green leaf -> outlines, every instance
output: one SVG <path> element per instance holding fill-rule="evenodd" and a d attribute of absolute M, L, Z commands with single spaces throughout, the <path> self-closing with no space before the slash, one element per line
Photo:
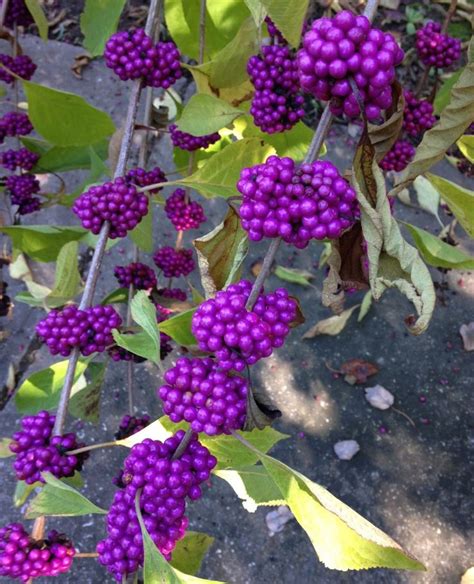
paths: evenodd
<path fill-rule="evenodd" d="M 26 147 L 27 149 L 40 155 L 40 157 L 53 148 L 51 144 L 44 140 L 33 138 L 27 136 L 23 136 L 19 138 L 22 144 L 22 145 Z"/>
<path fill-rule="evenodd" d="M 80 227 L 40 225 L 34 225 L 32 226 L 18 226 L 0 227 L 0 231 L 7 234 L 11 238 L 14 249 L 21 251 L 36 261 L 45 262 L 51 262 L 55 261 L 62 247 L 67 243 L 73 241 L 78 241 L 88 233 L 86 230 Z"/>
<path fill-rule="evenodd" d="M 259 506 L 276 506 L 285 505 L 285 501 L 279 489 L 271 479 L 263 466 L 258 465 L 243 467 L 236 470 L 231 469 L 214 471 L 214 474 L 228 483 L 242 502 L 243 507 L 249 512 L 254 513 Z"/>
<path fill-rule="evenodd" d="M 23 86 L 28 102 L 28 115 L 36 131 L 52 144 L 60 146 L 82 146 L 91 145 L 113 134 L 115 127 L 110 116 L 102 110 L 96 109 L 79 96 L 71 93 L 61 91 L 27 81 L 23 81 Z"/>
<path fill-rule="evenodd" d="M 353 312 L 360 307 L 360 303 L 345 310 L 341 313 L 320 321 L 312 327 L 303 335 L 302 339 L 310 339 L 320 335 L 326 335 L 337 336 L 346 326 Z"/>
<path fill-rule="evenodd" d="M 458 38 L 464 42 L 470 40 L 472 32 L 472 27 L 470 23 L 466 20 L 462 20 L 458 22 L 450 22 L 448 26 L 447 33 L 450 37 L 451 36 Z"/>
<path fill-rule="evenodd" d="M 54 364 L 47 368 L 36 372 L 30 375 L 20 386 L 15 396 L 15 404 L 18 411 L 23 414 L 33 414 L 43 410 L 50 410 L 55 408 L 58 402 L 60 393 L 63 386 L 69 360 L 65 360 Z M 75 373 L 74 381 L 75 383 L 87 368 L 87 362 L 83 361 L 79 361 Z"/>
<path fill-rule="evenodd" d="M 61 249 L 58 255 L 56 264 L 55 281 L 53 289 L 51 293 L 48 297 L 65 299 L 65 301 L 73 298 L 78 294 L 80 286 L 81 280 L 78 268 L 78 245 L 77 241 L 73 241 L 64 245 Z"/>
<path fill-rule="evenodd" d="M 166 320 L 159 323 L 159 330 L 172 338 L 177 344 L 182 346 L 197 345 L 197 341 L 191 331 L 191 324 L 193 315 L 196 309 L 191 309 L 171 317 Z"/>
<path fill-rule="evenodd" d="M 9 446 L 11 444 L 12 440 L 12 439 L 8 437 L 5 437 L 0 439 L 0 457 L 1 459 L 6 458 L 8 458 L 15 455 L 14 454 L 10 449 Z"/>
<path fill-rule="evenodd" d="M 181 425 L 173 425 L 170 421 L 168 425 L 166 422 L 170 419 L 163 417 L 150 424 L 142 430 L 124 439 L 117 441 L 116 444 L 129 448 L 132 448 L 133 446 L 142 442 L 146 439 L 158 440 L 163 442 L 172 435 L 173 432 L 169 429 L 171 427 L 176 428 Z"/>
<path fill-rule="evenodd" d="M 374 300 L 378 300 L 386 289 L 395 287 L 414 304 L 418 318 L 411 315 L 404 320 L 412 334 L 420 334 L 426 330 L 433 313 L 436 298 L 434 288 L 429 271 L 416 250 L 403 239 L 399 227 L 392 215 L 386 191 L 385 180 L 382 173 L 375 160 L 375 153 L 367 137 L 363 136 L 361 143 L 356 152 L 353 165 L 353 185 L 356 191 L 361 213 L 361 223 L 364 237 L 367 242 L 367 252 L 369 263 L 369 281 Z"/>
<path fill-rule="evenodd" d="M 204 94 L 194 94 L 185 107 L 180 118 L 177 123 L 180 130 L 196 136 L 203 136 L 207 134 L 211 134 L 230 124 L 234 119 L 244 113 L 243 111 L 233 107 L 226 102 L 210 95 Z"/>
<path fill-rule="evenodd" d="M 266 12 L 262 3 L 261 0 L 244 0 L 252 16 L 257 27 L 261 26 L 266 16 Z"/>
<path fill-rule="evenodd" d="M 126 288 L 118 288 L 105 296 L 101 303 L 102 305 L 118 303 L 128 303 L 128 294 L 129 290 Z"/>
<path fill-rule="evenodd" d="M 131 302 L 131 314 L 134 321 L 144 329 L 151 339 L 154 345 L 155 351 L 155 358 L 152 360 L 156 363 L 160 363 L 160 333 L 158 328 L 156 308 L 151 301 L 145 291 L 141 290 L 136 293 Z"/>
<path fill-rule="evenodd" d="M 193 241 L 197 254 L 203 288 L 208 298 L 214 296 L 217 291 L 224 289 L 239 278 L 241 266 L 248 252 L 248 239 L 247 234 L 241 226 L 239 214 L 230 206 L 224 220 L 209 233 Z"/>
<path fill-rule="evenodd" d="M 451 90 L 451 101 L 442 112 L 438 123 L 424 134 L 421 144 L 417 148 L 415 156 L 403 173 L 393 192 L 395 194 L 410 184 L 418 175 L 426 173 L 434 164 L 443 158 L 448 148 L 459 139 L 474 118 L 474 63 L 470 63 L 465 68 L 458 80 Z M 474 45 L 474 40 L 470 43 Z"/>
<path fill-rule="evenodd" d="M 301 285 L 306 287 L 311 286 L 310 282 L 315 276 L 310 272 L 306 270 L 302 270 L 293 268 L 289 268 L 279 265 L 275 266 L 274 275 L 284 281 Z"/>
<path fill-rule="evenodd" d="M 454 214 L 462 226 L 471 237 L 474 237 L 474 192 L 436 175 L 428 174 L 426 176 L 439 192 L 442 198 L 446 203 Z"/>
<path fill-rule="evenodd" d="M 84 36 L 83 46 L 90 52 L 93 57 L 102 56 L 106 42 L 112 34 L 116 32 L 120 17 L 122 11 L 126 0 L 86 0 L 85 7 L 80 19 L 81 32 Z"/>
<path fill-rule="evenodd" d="M 363 320 L 368 313 L 372 304 L 372 294 L 370 290 L 364 295 L 364 297 L 360 306 L 360 309 L 357 321 L 360 322 Z"/>
<path fill-rule="evenodd" d="M 99 423 L 100 405 L 102 387 L 107 367 L 105 363 L 91 363 L 87 370 L 89 380 L 86 386 L 72 395 L 68 405 L 68 411 L 75 417 L 91 422 L 95 424 Z"/>
<path fill-rule="evenodd" d="M 201 566 L 203 560 L 209 548 L 215 539 L 205 533 L 193 531 L 187 531 L 183 539 L 178 541 L 174 550 L 170 563 L 172 567 L 188 574 L 193 575 L 197 574 Z"/>
<path fill-rule="evenodd" d="M 454 73 L 449 76 L 443 83 L 437 92 L 434 102 L 434 111 L 436 115 L 440 115 L 441 113 L 449 103 L 451 98 L 452 89 L 459 79 L 464 69 L 460 69 Z"/>
<path fill-rule="evenodd" d="M 449 245 L 430 233 L 420 228 L 404 222 L 404 224 L 409 230 L 424 260 L 431 266 L 452 269 L 461 269 L 474 270 L 474 258 L 468 255 L 456 247 Z"/>
<path fill-rule="evenodd" d="M 440 219 L 438 211 L 439 207 L 440 199 L 439 193 L 427 179 L 423 175 L 419 175 L 414 181 L 413 185 L 417 194 L 418 203 L 423 210 L 435 216 L 442 229 L 444 226 Z"/>
<path fill-rule="evenodd" d="M 461 151 L 464 156 L 472 163 L 474 163 L 474 135 L 464 135 L 456 143 L 458 147 Z"/>
<path fill-rule="evenodd" d="M 36 25 L 37 25 L 40 37 L 44 41 L 48 41 L 48 32 L 49 26 L 48 21 L 45 15 L 39 0 L 25 0 L 26 5 L 29 11 L 33 18 Z"/>
<path fill-rule="evenodd" d="M 303 25 L 309 5 L 309 0 L 301 0 L 298 2 L 290 2 L 287 0 L 260 0 L 266 9 L 268 15 L 280 31 L 285 39 L 295 48 L 299 46 Z"/>
<path fill-rule="evenodd" d="M 103 162 L 107 157 L 107 148 L 108 144 L 106 140 L 102 140 L 91 146 L 68 146 L 64 147 L 58 146 L 52 146 L 46 142 L 43 143 L 48 145 L 48 149 L 43 153 L 34 168 L 35 172 L 64 172 L 79 169 L 87 169 L 91 168 L 91 150 L 100 161 L 101 174 L 96 178 L 100 178 L 103 174 L 107 175 L 110 172 Z M 24 137 L 21 142 L 25 143 Z M 28 144 L 24 145 L 29 148 Z"/>
<path fill-rule="evenodd" d="M 37 487 L 42 487 L 42 483 L 36 482 L 32 484 L 28 484 L 24 481 L 17 481 L 13 497 L 14 506 L 17 508 L 23 506 L 24 504 L 32 493 Z"/>
<path fill-rule="evenodd" d="M 156 363 L 157 355 L 155 341 L 144 331 L 131 334 L 120 333 L 116 328 L 112 332 L 113 337 L 116 344 L 134 354 Z"/>
<path fill-rule="evenodd" d="M 30 503 L 25 515 L 26 519 L 34 519 L 41 516 L 79 516 L 93 514 L 106 514 L 107 511 L 97 506 L 75 489 L 55 477 L 51 473 L 45 472 L 41 474 L 46 483 L 41 491 Z"/>
<path fill-rule="evenodd" d="M 148 213 L 140 222 L 129 234 L 133 242 L 142 250 L 147 253 L 151 253 L 154 249 L 153 236 L 153 221 L 154 207 L 153 205 L 149 205 Z"/>
<path fill-rule="evenodd" d="M 171 185 L 179 184 L 198 190 L 204 197 L 211 198 L 219 196 L 227 198 L 238 194 L 236 186 L 242 168 L 262 163 L 269 156 L 275 153 L 274 149 L 258 139 L 253 138 L 241 140 L 232 144 L 213 156 L 204 166 L 188 177 L 169 183 Z"/>

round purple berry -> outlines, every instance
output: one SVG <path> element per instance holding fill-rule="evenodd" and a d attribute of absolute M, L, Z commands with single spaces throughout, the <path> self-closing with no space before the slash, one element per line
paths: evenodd
<path fill-rule="evenodd" d="M 390 171 L 401 172 L 406 168 L 413 158 L 415 154 L 415 147 L 409 142 L 405 140 L 398 140 L 391 149 L 385 156 L 380 163 L 381 168 L 386 171 Z"/>
<path fill-rule="evenodd" d="M 189 275 L 195 268 L 195 263 L 193 257 L 193 253 L 191 249 L 175 249 L 169 246 L 165 246 L 158 249 L 154 254 L 153 259 L 157 267 L 162 270 L 165 278 L 171 278 Z"/>
<path fill-rule="evenodd" d="M 433 127 L 436 122 L 433 105 L 427 100 L 419 99 L 411 92 L 407 90 L 404 91 L 405 103 L 403 122 L 403 130 L 410 136 L 415 137 L 419 137 L 423 135 L 425 131 Z"/>
<path fill-rule="evenodd" d="M 33 168 L 40 157 L 38 154 L 30 151 L 26 148 L 22 148 L 18 150 L 10 149 L 1 154 L 1 165 L 14 172 L 18 168 L 29 171 Z"/>
<path fill-rule="evenodd" d="M 136 290 L 148 290 L 157 286 L 157 279 L 154 270 L 148 266 L 139 262 L 132 263 L 127 266 L 116 266 L 114 270 L 114 274 L 120 286 L 128 288 L 132 284 Z"/>
<path fill-rule="evenodd" d="M 203 208 L 197 201 L 190 201 L 188 196 L 185 190 L 178 188 L 167 198 L 164 210 L 168 218 L 174 226 L 177 231 L 184 231 L 192 229 L 197 229 L 206 219 Z"/>
<path fill-rule="evenodd" d="M 156 184 L 167 182 L 165 174 L 159 167 L 156 167 L 149 171 L 142 168 L 136 168 L 129 170 L 125 177 L 127 181 L 138 187 L 145 187 Z M 163 187 L 156 187 L 158 188 L 146 192 L 152 195 L 159 193 Z"/>
<path fill-rule="evenodd" d="M 140 431 L 146 427 L 152 422 L 150 416 L 146 415 L 139 417 L 126 414 L 128 415 L 124 415 L 120 423 L 118 431 L 114 435 L 117 440 L 121 440 L 126 438 Z"/>
<path fill-rule="evenodd" d="M 27 135 L 33 131 L 33 127 L 29 119 L 28 115 L 13 111 L 7 113 L 0 118 L 0 134 L 5 137 L 5 136 L 14 137 Z"/>
<path fill-rule="evenodd" d="M 0 62 L 12 72 L 24 80 L 30 80 L 35 72 L 37 67 L 28 55 L 21 55 L 14 57 L 4 54 L 0 54 Z M 16 78 L 1 66 L 0 71 L 0 81 L 3 81 L 8 84 L 12 84 Z"/>
<path fill-rule="evenodd" d="M 33 174 L 22 174 L 20 175 L 12 175 L 7 177 L 6 184 L 6 189 L 10 195 L 12 203 L 13 204 L 19 205 L 25 201 L 29 201 L 36 194 L 40 191 L 40 186 L 39 182 Z"/>
<path fill-rule="evenodd" d="M 433 22 L 429 22 L 416 32 L 416 49 L 419 57 L 426 67 L 449 68 L 454 62 L 458 61 L 461 55 L 461 40 L 441 33 L 441 24 Z"/>
<path fill-rule="evenodd" d="M 217 132 L 212 134 L 201 136 L 194 136 L 185 132 L 180 131 L 175 124 L 170 124 L 168 128 L 173 146 L 183 150 L 192 151 L 202 148 L 205 149 L 220 140 L 220 136 Z"/>
<path fill-rule="evenodd" d="M 13 29 L 15 25 L 20 26 L 27 27 L 32 24 L 34 20 L 28 8 L 25 3 L 25 0 L 9 0 L 5 16 L 4 23 L 7 28 Z M 0 0 L 0 8 L 4 1 Z"/>
<path fill-rule="evenodd" d="M 122 80 L 138 79 L 147 75 L 153 71 L 157 54 L 152 38 L 145 33 L 144 29 L 138 28 L 134 30 L 117 32 L 110 37 L 106 44 L 104 54 L 107 67 L 111 68 Z"/>
<path fill-rule="evenodd" d="M 158 42 L 155 47 L 156 55 L 154 59 L 153 68 L 145 77 L 145 85 L 157 88 L 167 89 L 183 76 L 180 60 L 181 56 L 176 46 L 171 40 L 167 42 Z"/>

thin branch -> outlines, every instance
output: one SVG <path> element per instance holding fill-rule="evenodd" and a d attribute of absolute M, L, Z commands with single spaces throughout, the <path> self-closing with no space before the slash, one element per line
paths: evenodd
<path fill-rule="evenodd" d="M 8 10 L 9 0 L 3 0 L 0 9 L 0 30 L 3 30 L 4 26 L 4 23 L 7 11 Z"/>
<path fill-rule="evenodd" d="M 380 0 L 367 0 L 367 3 L 363 13 L 371 22 L 374 18 L 378 7 L 379 1 Z"/>
<path fill-rule="evenodd" d="M 330 110 L 330 105 L 329 101 L 326 105 L 321 117 L 317 126 L 307 153 L 304 160 L 304 163 L 312 163 L 317 157 L 321 149 L 333 119 L 333 116 Z"/>
<path fill-rule="evenodd" d="M 172 461 L 180 458 L 184 453 L 192 439 L 194 435 L 194 432 L 189 428 L 186 432 L 182 440 L 178 446 L 172 457 Z"/>
<path fill-rule="evenodd" d="M 451 2 L 447 12 L 442 26 L 442 31 L 441 29 L 442 34 L 446 34 L 451 20 L 455 13 L 457 8 L 458 0 L 451 0 Z"/>
<path fill-rule="evenodd" d="M 266 254 L 261 268 L 255 281 L 248 299 L 247 302 L 246 307 L 247 311 L 252 309 L 260 293 L 264 283 L 270 272 L 272 265 L 280 244 L 282 240 L 280 236 L 272 240 Z"/>
<path fill-rule="evenodd" d="M 75 558 L 96 558 L 100 555 L 96 552 L 89 552 L 87 553 L 83 552 L 81 553 L 76 553 L 74 557 Z"/>
<path fill-rule="evenodd" d="M 111 441 L 107 442 L 89 445 L 70 451 L 66 452 L 67 455 L 75 455 L 97 449 L 120 446 L 119 441 Z"/>
<path fill-rule="evenodd" d="M 200 0 L 200 11 L 199 34 L 199 58 L 198 65 L 202 64 L 204 60 L 205 47 L 206 17 L 206 0 Z"/>

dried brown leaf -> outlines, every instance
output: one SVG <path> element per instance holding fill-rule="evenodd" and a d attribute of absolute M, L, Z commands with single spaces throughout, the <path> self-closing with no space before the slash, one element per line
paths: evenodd
<path fill-rule="evenodd" d="M 340 372 L 345 375 L 344 380 L 351 385 L 358 384 L 362 384 L 366 382 L 368 378 L 374 375 L 379 371 L 379 367 L 375 364 L 365 360 L 355 358 L 347 361 L 341 365 Z"/>

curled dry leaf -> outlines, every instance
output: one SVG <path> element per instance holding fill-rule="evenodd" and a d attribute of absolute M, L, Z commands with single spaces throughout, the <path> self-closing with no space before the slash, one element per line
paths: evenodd
<path fill-rule="evenodd" d="M 463 341 L 464 349 L 467 351 L 474 351 L 474 322 L 470 322 L 469 324 L 464 324 L 460 327 L 460 331 L 459 331 Z"/>
<path fill-rule="evenodd" d="M 92 59 L 91 55 L 87 53 L 83 53 L 76 56 L 74 60 L 74 64 L 70 67 L 75 77 L 82 80 L 82 73 L 83 69 L 87 67 L 91 63 Z"/>
<path fill-rule="evenodd" d="M 365 396 L 370 405 L 377 409 L 384 410 L 389 409 L 393 405 L 394 401 L 394 397 L 392 393 L 380 385 L 376 385 L 365 389 Z"/>
<path fill-rule="evenodd" d="M 275 510 L 271 511 L 266 514 L 265 520 L 271 537 L 277 533 L 282 531 L 284 527 L 287 522 L 294 518 L 294 517 L 290 510 L 287 506 L 282 505 Z"/>
<path fill-rule="evenodd" d="M 303 339 L 309 339 L 322 334 L 334 336 L 340 333 L 345 327 L 354 311 L 361 305 L 357 304 L 339 314 L 320 321 L 303 335 Z"/>
<path fill-rule="evenodd" d="M 369 377 L 375 375 L 379 370 L 378 366 L 373 363 L 360 359 L 354 358 L 356 359 L 351 359 L 344 363 L 340 368 L 340 373 L 345 374 L 344 380 L 351 385 L 365 383 Z"/>
<path fill-rule="evenodd" d="M 398 137 L 401 131 L 403 122 L 403 116 L 405 105 L 405 101 L 402 87 L 398 81 L 394 81 L 392 85 L 393 100 L 393 104 L 391 108 L 387 113 L 387 119 L 383 124 L 379 125 L 368 124 L 368 130 L 369 138 L 375 150 L 375 159 L 379 163 L 391 149 Z"/>
<path fill-rule="evenodd" d="M 343 440 L 334 444 L 333 448 L 336 455 L 340 460 L 350 460 L 360 451 L 360 447 L 357 441 L 353 440 Z"/>

